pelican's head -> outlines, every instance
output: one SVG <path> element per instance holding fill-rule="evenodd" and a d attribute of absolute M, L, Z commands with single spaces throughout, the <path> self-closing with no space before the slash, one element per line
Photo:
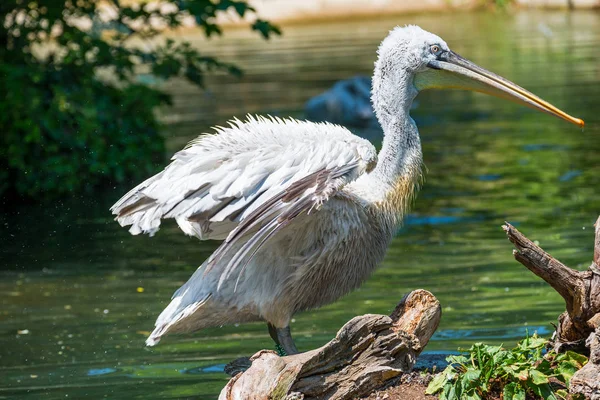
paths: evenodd
<path fill-rule="evenodd" d="M 393 95 L 387 91 L 394 89 L 397 95 L 398 88 L 407 94 L 411 89 L 415 92 L 427 89 L 464 89 L 489 94 L 516 102 L 560 118 L 582 127 L 585 121 L 571 116 L 519 86 L 467 60 L 451 50 L 441 38 L 416 26 L 407 26 L 394 29 L 382 43 L 379 48 L 373 84 L 373 91 L 383 92 L 388 99 Z M 382 100 L 374 98 L 374 103 Z M 401 88 L 408 85 L 408 88 Z"/>

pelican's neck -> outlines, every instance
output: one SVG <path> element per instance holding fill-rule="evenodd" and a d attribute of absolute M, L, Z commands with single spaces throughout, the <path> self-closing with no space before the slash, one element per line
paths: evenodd
<path fill-rule="evenodd" d="M 377 165 L 371 173 L 363 175 L 352 185 L 352 189 L 369 205 L 375 216 L 388 231 L 391 238 L 408 208 L 421 180 L 422 154 L 420 140 L 417 128 L 409 113 L 412 103 L 418 92 L 414 86 L 411 75 L 394 69 L 392 65 L 386 64 L 387 57 L 380 57 L 377 62 L 373 78 L 372 101 L 375 112 L 384 132 L 384 138 L 381 150 L 378 155 Z"/>
<path fill-rule="evenodd" d="M 380 60 L 376 66 L 373 81 L 373 91 L 372 100 L 375 112 L 384 132 L 384 137 L 382 147 L 378 157 L 378 162 L 373 174 L 386 186 L 393 187 L 397 186 L 398 180 L 408 180 L 412 181 L 419 178 L 421 171 L 422 155 L 420 139 L 416 125 L 409 114 L 412 103 L 418 93 L 412 82 L 412 76 L 408 73 L 391 73 Z"/>

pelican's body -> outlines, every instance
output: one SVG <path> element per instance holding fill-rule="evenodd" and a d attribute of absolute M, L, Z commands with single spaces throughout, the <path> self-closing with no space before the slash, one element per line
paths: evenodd
<path fill-rule="evenodd" d="M 264 319 L 277 328 L 287 327 L 294 313 L 330 303 L 359 286 L 370 274 L 383 257 L 400 221 L 408 199 L 420 176 L 420 165 L 393 181 L 377 178 L 376 151 L 373 145 L 339 126 L 289 120 L 251 118 L 246 122 L 233 122 L 230 128 L 223 128 L 215 135 L 204 135 L 174 156 L 173 163 L 162 172 L 136 188 L 114 207 L 129 213 L 120 222 L 132 225 L 132 233 L 157 231 L 160 217 L 174 216 L 185 233 L 205 239 L 224 239 L 261 204 L 279 193 L 293 190 L 304 177 L 329 171 L 348 170 L 339 177 L 328 182 L 317 201 L 311 200 L 305 212 L 294 218 L 292 223 L 282 228 L 265 243 L 244 268 L 219 285 L 219 281 L 228 263 L 254 235 L 250 234 L 227 250 L 207 272 L 208 259 L 175 295 L 173 301 L 157 320 L 157 327 L 147 343 L 154 344 L 164 333 L 192 331 L 211 326 Z M 143 198 L 155 198 L 159 201 L 149 207 L 143 202 Z M 190 216 L 204 213 L 203 220 L 190 222 Z M 142 203 L 139 211 L 126 210 L 130 205 Z M 314 190 L 315 175 L 308 187 Z M 208 186 L 197 192 L 198 187 L 209 182 Z M 161 193 L 169 193 L 162 201 Z"/>
<path fill-rule="evenodd" d="M 295 313 L 333 302 L 357 287 L 368 278 L 383 257 L 420 182 L 422 158 L 420 141 L 416 125 L 408 113 L 413 100 L 421 89 L 459 86 L 508 97 L 576 123 L 584 123 L 570 117 L 521 88 L 471 64 L 450 51 L 443 39 L 413 26 L 393 30 L 380 47 L 373 80 L 373 106 L 385 134 L 382 148 L 378 155 L 371 143 L 336 125 L 258 117 L 232 121 L 229 128 L 218 128 L 216 134 L 201 136 L 175 155 L 169 166 L 125 195 L 112 209 L 121 225 L 130 225 L 132 234 L 157 232 L 162 218 L 174 218 L 184 232 L 202 239 L 225 240 L 215 252 L 174 295 L 171 302 L 159 317 L 147 343 L 152 346 L 168 333 L 193 331 L 211 326 L 258 320 L 267 320 L 272 338 L 289 353 L 297 351 L 289 333 L 289 323 Z M 477 82 L 467 86 L 464 76 Z"/>

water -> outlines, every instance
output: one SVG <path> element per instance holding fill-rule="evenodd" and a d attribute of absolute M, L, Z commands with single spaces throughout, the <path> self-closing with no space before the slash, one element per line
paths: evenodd
<path fill-rule="evenodd" d="M 330 87 L 336 80 L 371 72 L 377 44 L 395 24 L 416 23 L 441 35 L 455 51 L 522 85 L 588 123 L 584 131 L 566 123 L 504 101 L 465 92 L 421 93 L 414 116 L 420 126 L 428 179 L 405 226 L 396 237 L 380 270 L 359 290 L 330 306 L 297 315 L 292 327 L 301 351 L 323 345 L 349 318 L 362 313 L 389 313 L 402 295 L 415 288 L 430 289 L 444 305 L 440 329 L 427 348 L 430 352 L 451 351 L 476 341 L 512 345 L 529 331 L 548 336 L 564 304 L 555 292 L 511 258 L 511 246 L 500 227 L 506 219 L 567 264 L 584 270 L 592 259 L 593 224 L 600 208 L 597 190 L 600 186 L 599 152 L 600 66 L 600 13 L 524 12 L 512 16 L 499 14 L 462 14 L 401 17 L 286 27 L 284 37 L 268 44 L 242 31 L 229 32 L 225 40 L 201 42 L 201 35 L 187 32 L 183 35 L 225 60 L 237 62 L 247 70 L 242 81 L 222 76 L 211 80 L 209 92 L 200 92 L 179 81 L 165 87 L 175 95 L 175 109 L 164 110 L 168 148 L 171 153 L 202 131 L 235 115 L 258 112 L 301 117 L 304 101 Z M 273 346 L 262 323 L 224 327 L 163 341 L 157 348 L 145 349 L 143 340 L 172 293 L 217 246 L 183 236 L 173 224 L 167 224 L 155 238 L 133 237 L 113 222 L 107 209 L 127 188 L 108 188 L 96 197 L 78 197 L 41 206 L 26 206 L 1 217 L 0 328 L 0 398 L 214 398 L 228 379 L 221 371 L 224 362 Z"/>

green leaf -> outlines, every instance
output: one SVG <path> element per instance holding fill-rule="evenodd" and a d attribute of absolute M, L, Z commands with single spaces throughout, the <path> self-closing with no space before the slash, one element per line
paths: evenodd
<path fill-rule="evenodd" d="M 460 389 L 453 385 L 450 385 L 449 389 L 447 393 L 445 393 L 447 399 L 452 400 L 458 400 L 460 395 Z"/>
<path fill-rule="evenodd" d="M 488 354 L 493 356 L 494 355 L 498 353 L 502 350 L 502 346 L 486 346 L 485 349 Z"/>
<path fill-rule="evenodd" d="M 244 17 L 245 13 L 248 11 L 253 11 L 255 10 L 251 7 L 245 2 L 237 1 L 239 2 L 232 2 L 235 9 L 237 13 L 240 17 Z"/>
<path fill-rule="evenodd" d="M 541 372 L 549 376 L 553 375 L 554 374 L 552 365 L 549 360 L 544 359 L 534 368 Z"/>
<path fill-rule="evenodd" d="M 526 392 L 524 388 L 520 385 L 514 382 L 512 382 L 504 386 L 503 393 L 503 400 L 526 400 Z"/>
<path fill-rule="evenodd" d="M 543 349 L 548 341 L 544 338 L 538 337 L 536 333 L 534 335 L 525 339 L 520 343 L 520 347 L 524 350 Z"/>
<path fill-rule="evenodd" d="M 467 388 L 476 387 L 473 383 L 479 379 L 481 375 L 481 370 L 472 368 L 465 371 L 465 372 L 462 377 L 462 384 L 463 388 Z"/>
<path fill-rule="evenodd" d="M 439 400 L 448 400 L 448 394 L 452 385 L 450 383 L 446 383 L 448 384 L 444 385 L 443 390 L 440 394 L 439 396 Z"/>
<path fill-rule="evenodd" d="M 493 354 L 493 355 L 492 359 L 494 364 L 498 364 L 497 365 L 502 363 L 507 359 L 510 354 L 510 352 L 503 350 L 502 350 Z"/>
<path fill-rule="evenodd" d="M 428 386 L 425 392 L 427 394 L 434 394 L 441 390 L 443 388 L 447 381 L 447 379 L 445 371 L 443 371 L 435 376 L 431 381 Z"/>
<path fill-rule="evenodd" d="M 527 387 L 529 387 L 538 397 L 543 399 L 546 400 L 558 400 L 551 388 L 548 384 L 536 385 L 531 382 L 527 382 Z"/>
<path fill-rule="evenodd" d="M 214 34 L 221 36 L 222 32 L 221 28 L 218 25 L 211 23 L 206 22 L 202 24 L 205 31 L 206 37 L 210 37 Z"/>
<path fill-rule="evenodd" d="M 516 376 L 519 380 L 523 381 L 527 381 L 529 379 L 529 375 L 530 371 L 528 370 L 522 370 L 521 372 L 520 370 Z"/>
<path fill-rule="evenodd" d="M 564 361 L 560 362 L 556 368 L 557 378 L 563 382 L 568 386 L 573 375 L 580 369 L 576 361 Z"/>
<path fill-rule="evenodd" d="M 565 357 L 567 360 L 571 360 L 576 362 L 579 364 L 578 367 L 579 368 L 583 367 L 588 362 L 588 358 L 585 356 L 570 350 L 565 353 L 564 352 Z"/>
<path fill-rule="evenodd" d="M 541 385 L 545 384 L 549 382 L 548 377 L 548 376 L 537 370 L 533 369 L 529 371 L 529 378 L 530 376 L 532 382 L 536 385 Z"/>
<path fill-rule="evenodd" d="M 451 355 L 447 357 L 446 356 L 446 361 L 450 364 L 457 364 L 464 365 L 468 363 L 469 361 L 470 360 L 466 357 L 462 355 Z"/>
<path fill-rule="evenodd" d="M 257 31 L 261 33 L 261 34 L 265 39 L 269 39 L 272 34 L 281 35 L 281 30 L 276 26 L 271 24 L 267 21 L 259 19 L 258 18 L 252 26 L 252 29 Z"/>

